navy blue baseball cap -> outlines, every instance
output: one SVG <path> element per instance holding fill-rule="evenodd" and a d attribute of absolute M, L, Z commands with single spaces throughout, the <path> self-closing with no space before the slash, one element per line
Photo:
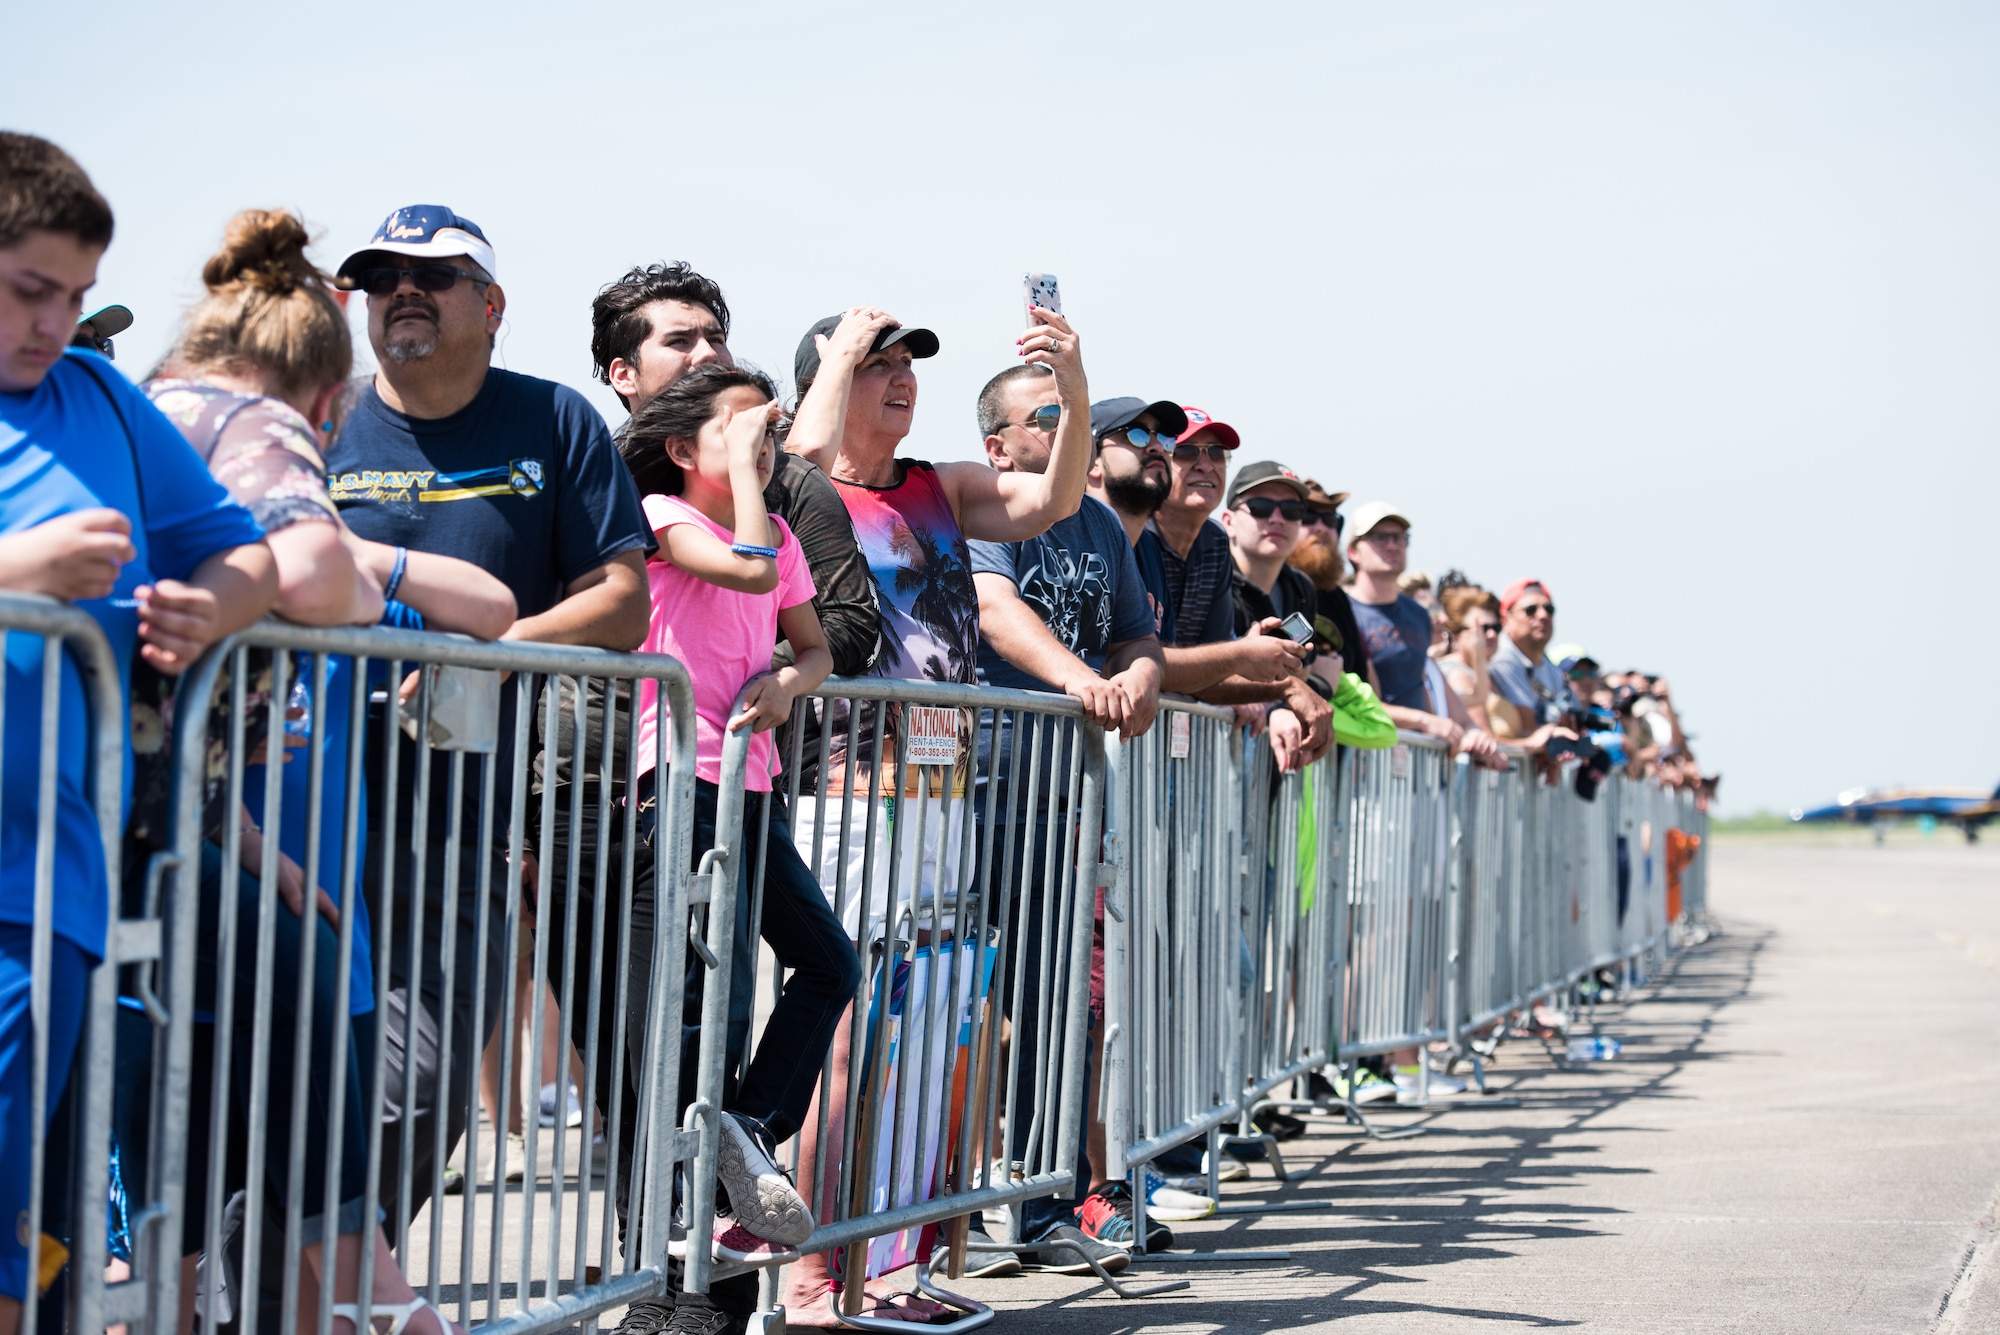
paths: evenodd
<path fill-rule="evenodd" d="M 443 206 L 422 204 L 402 207 L 385 219 L 367 245 L 349 254 L 336 271 L 336 287 L 351 290 L 357 286 L 357 275 L 371 255 L 390 254 L 427 259 L 466 258 L 490 280 L 497 280 L 497 267 L 493 248 L 478 225 Z"/>
<path fill-rule="evenodd" d="M 1091 407 L 1091 423 L 1093 439 L 1100 438 L 1106 433 L 1130 425 L 1140 416 L 1149 413 L 1154 417 L 1158 430 L 1176 438 L 1188 428 L 1187 417 L 1181 406 L 1171 401 L 1146 401 L 1137 397 L 1122 397 L 1096 402 Z"/>

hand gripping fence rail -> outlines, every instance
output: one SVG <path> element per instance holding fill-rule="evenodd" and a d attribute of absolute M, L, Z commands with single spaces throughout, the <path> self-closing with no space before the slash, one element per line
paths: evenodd
<path fill-rule="evenodd" d="M 487 1331 L 528 1332 L 591 1324 L 604 1309 L 664 1294 L 676 1167 L 692 1160 L 694 1180 L 713 1180 L 714 1116 L 697 1103 L 681 1128 L 682 1091 L 662 1037 L 682 1033 L 681 981 L 693 955 L 710 961 L 724 936 L 698 934 L 710 876 L 688 874 L 694 771 L 693 703 L 685 669 L 664 657 L 378 629 L 301 629 L 266 621 L 222 643 L 185 675 L 174 706 L 174 840 L 143 868 L 145 901 L 164 905 L 164 1010 L 146 1002 L 161 1031 L 120 1045 L 120 1065 L 149 1081 L 151 1108 L 113 1122 L 131 1193 L 161 1220 L 138 1239 L 133 1264 L 145 1303 L 108 1303 L 106 1313 L 166 1331 L 178 1324 L 182 1258 L 198 1256 L 193 1303 L 210 1326 L 233 1319 L 241 1333 L 327 1328 L 337 1302 L 361 1329 L 393 1312 L 381 1270 L 394 1265 L 420 1297 Z M 635 703 L 660 691 L 673 708 L 650 757 L 618 744 Z M 526 1062 L 556 1091 L 553 1112 L 506 1135 Z M 498 1052 L 485 1118 L 477 1101 L 482 1051 Z M 574 1077 L 588 1111 L 570 1114 L 561 1095 Z M 527 1028 L 528 1044 L 486 1042 Z M 203 727 L 219 703 L 225 728 Z"/>
<path fill-rule="evenodd" d="M 1069 697 L 927 682 L 830 680 L 771 739 L 729 734 L 715 785 L 697 781 L 689 678 L 673 659 L 375 629 L 305 630 L 265 622 L 219 646 L 180 682 L 172 734 L 173 828 L 161 848 L 118 847 L 118 730 L 97 727 L 94 780 L 117 919 L 93 989 L 75 1088 L 73 1171 L 71 1326 L 93 1332 L 117 1321 L 165 1335 L 184 1305 L 245 1332 L 325 1329 L 337 1303 L 393 1314 L 398 1277 L 466 1325 L 516 1335 L 594 1328 L 609 1309 L 760 1278 L 762 1307 L 776 1308 L 780 1267 L 826 1316 L 882 1330 L 864 1281 L 915 1265 L 915 1285 L 972 1330 L 994 1314 L 940 1285 L 985 1251 L 1034 1251 L 1087 1186 L 1086 1127 L 1102 1117 L 1109 1179 L 1129 1178 L 1143 1251 L 1146 1173 L 1159 1159 L 1205 1150 L 1211 1196 L 1222 1149 L 1255 1141 L 1281 1181 L 1287 1175 L 1264 1115 L 1286 1106 L 1353 1117 L 1360 1060 L 1417 1051 L 1421 1103 L 1433 1050 L 1477 1062 L 1541 1003 L 1566 1005 L 1633 984 L 1705 923 L 1705 813 L 1689 795 L 1613 775 L 1592 803 L 1521 755 L 1490 771 L 1415 735 L 1284 773 L 1226 709 L 1167 699 L 1148 733 L 1123 743 L 1084 723 Z M 51 681 L 63 654 L 86 665 L 91 719 L 123 718 L 115 670 L 89 618 L 37 599 L 0 598 L 0 628 L 51 636 L 38 669 Z M 811 1211 L 808 1237 L 744 1246 L 744 1128 L 780 1143 Z M 1284 1096 L 1321 1070 L 1343 1072 L 1345 1109 Z M 105 1280 L 106 1234 L 129 1237 L 131 1280 Z M 633 724 L 663 691 L 669 717 L 644 749 Z M 510 1138 L 526 1066 L 543 1098 Z M 44 730 L 68 724 L 44 694 Z"/>

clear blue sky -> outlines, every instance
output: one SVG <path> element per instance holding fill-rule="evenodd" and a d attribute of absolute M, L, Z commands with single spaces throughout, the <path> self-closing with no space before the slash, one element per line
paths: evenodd
<path fill-rule="evenodd" d="M 1484 3 L 1405 5 L 491 5 L 458 22 L 408 7 L 17 5 L 9 17 L 0 125 L 53 136 L 86 163 L 120 216 L 100 291 L 139 313 L 120 364 L 137 374 L 161 351 L 228 214 L 244 205 L 292 205 L 323 231 L 330 263 L 401 203 L 442 202 L 479 221 L 495 242 L 511 309 L 504 364 L 611 397 L 587 381 L 587 300 L 632 262 L 685 257 L 726 285 L 741 355 L 783 375 L 813 318 L 864 301 L 938 330 L 944 353 L 923 366 L 914 455 L 970 457 L 975 389 L 1011 356 L 1023 270 L 1054 271 L 1084 342 L 1094 395 L 1175 396 L 1240 426 L 1247 459 L 1278 457 L 1361 499 L 1392 498 L 1414 518 L 1413 562 L 1435 572 L 1456 564 L 1491 586 L 1531 573 L 1554 587 L 1561 638 L 1581 640 L 1608 662 L 1666 671 L 1730 812 L 1814 802 L 1853 784 L 2000 779 L 2000 722 L 1993 711 L 2000 414 L 2000 10 L 1975 3 Z"/>

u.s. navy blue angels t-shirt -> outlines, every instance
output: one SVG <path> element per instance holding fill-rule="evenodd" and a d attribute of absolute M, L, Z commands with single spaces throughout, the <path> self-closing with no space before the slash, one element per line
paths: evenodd
<path fill-rule="evenodd" d="M 494 368 L 470 405 L 448 417 L 421 420 L 389 408 L 370 385 L 328 453 L 329 491 L 349 526 L 366 539 L 470 560 L 510 586 L 521 618 L 542 614 L 562 599 L 565 585 L 627 551 L 650 551 L 655 543 L 641 511 L 637 491 L 602 418 L 580 394 L 563 385 Z"/>

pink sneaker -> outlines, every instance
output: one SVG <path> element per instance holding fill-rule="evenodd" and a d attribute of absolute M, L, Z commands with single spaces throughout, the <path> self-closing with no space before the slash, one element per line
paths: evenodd
<path fill-rule="evenodd" d="M 791 1262 L 800 1259 L 801 1253 L 797 1248 L 784 1246 L 756 1236 L 735 1219 L 719 1215 L 714 1222 L 713 1253 L 717 1260 L 760 1267 Z"/>

